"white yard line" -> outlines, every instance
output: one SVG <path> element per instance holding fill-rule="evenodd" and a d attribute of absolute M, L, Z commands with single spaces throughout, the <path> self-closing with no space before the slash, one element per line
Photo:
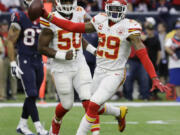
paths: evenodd
<path fill-rule="evenodd" d="M 126 124 L 130 124 L 135 125 L 140 123 L 136 121 L 135 121 L 127 121 Z M 101 124 L 109 124 L 114 125 L 112 124 L 117 124 L 117 122 L 115 121 L 111 121 L 113 122 L 101 122 Z"/>
<path fill-rule="evenodd" d="M 122 103 L 118 102 L 109 102 L 107 103 L 115 106 L 119 106 L 123 105 L 131 107 L 145 107 L 160 106 L 180 106 L 180 103 L 174 102 L 139 102 L 141 103 L 133 102 L 120 102 Z M 0 108 L 5 107 L 22 107 L 23 103 L 0 103 Z M 37 103 L 37 106 L 40 107 L 54 107 L 59 103 L 49 103 L 41 104 Z M 74 103 L 74 106 L 79 107 L 83 105 L 80 103 Z"/>
<path fill-rule="evenodd" d="M 153 121 L 148 121 L 145 123 L 150 124 L 170 124 L 168 122 L 161 120 L 155 120 Z"/>
<path fill-rule="evenodd" d="M 162 120 L 153 120 L 149 121 L 142 122 L 134 121 L 128 121 L 125 123 L 130 125 L 145 124 L 152 124 L 155 125 L 153 124 L 157 125 L 155 124 L 160 125 L 164 125 L 171 124 L 179 122 L 178 120 L 164 120 L 166 121 Z M 107 121 L 105 122 L 101 121 L 101 125 L 102 124 L 112 125 L 117 124 L 117 121 Z"/>

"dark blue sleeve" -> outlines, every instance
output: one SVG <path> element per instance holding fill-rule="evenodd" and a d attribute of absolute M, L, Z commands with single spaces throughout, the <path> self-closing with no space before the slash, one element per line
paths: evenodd
<path fill-rule="evenodd" d="M 13 14 L 12 12 L 11 19 L 11 23 L 15 22 L 19 24 L 22 22 L 23 15 L 22 12 L 14 12 Z"/>

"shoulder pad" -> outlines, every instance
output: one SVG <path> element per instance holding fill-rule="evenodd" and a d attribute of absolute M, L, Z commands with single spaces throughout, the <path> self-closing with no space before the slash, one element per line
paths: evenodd
<path fill-rule="evenodd" d="M 79 12 L 81 12 L 85 11 L 83 7 L 79 6 L 77 6 L 75 10 Z"/>
<path fill-rule="evenodd" d="M 102 23 L 108 19 L 107 14 L 105 13 L 99 13 L 99 14 L 93 17 L 92 22 L 98 24 Z"/>

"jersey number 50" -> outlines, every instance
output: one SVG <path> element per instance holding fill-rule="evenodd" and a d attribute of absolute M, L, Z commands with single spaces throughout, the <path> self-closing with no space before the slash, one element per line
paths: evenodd
<path fill-rule="evenodd" d="M 118 57 L 119 50 L 120 46 L 120 40 L 119 38 L 114 36 L 110 36 L 106 37 L 106 35 L 101 33 L 98 33 L 99 41 L 97 52 L 97 56 L 98 55 L 102 57 L 104 57 L 108 59 L 117 59 Z M 107 48 L 105 52 L 103 49 L 103 48 Z"/>
<path fill-rule="evenodd" d="M 60 42 L 64 42 L 65 44 L 66 45 L 60 44 L 58 44 L 58 48 L 62 50 L 69 50 L 71 47 L 71 41 L 73 46 L 73 47 L 77 49 L 81 47 L 81 34 L 77 33 L 73 33 L 72 36 L 73 37 L 65 37 L 67 38 L 63 37 L 63 35 L 72 33 L 73 32 L 69 32 L 64 30 L 59 30 L 58 33 L 58 41 Z M 77 34 L 79 34 L 79 39 L 78 43 L 76 43 Z"/>

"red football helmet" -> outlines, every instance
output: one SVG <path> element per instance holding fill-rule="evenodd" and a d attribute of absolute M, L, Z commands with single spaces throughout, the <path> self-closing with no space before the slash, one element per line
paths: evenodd
<path fill-rule="evenodd" d="M 107 14 L 109 19 L 114 22 L 118 22 L 124 18 L 125 16 L 125 15 L 127 8 L 127 2 L 124 0 L 107 0 L 106 3 L 105 7 L 105 11 Z"/>
<path fill-rule="evenodd" d="M 77 0 L 55 0 L 56 4 L 56 7 L 57 11 L 65 14 L 68 15 L 72 14 L 75 9 L 77 6 Z"/>

